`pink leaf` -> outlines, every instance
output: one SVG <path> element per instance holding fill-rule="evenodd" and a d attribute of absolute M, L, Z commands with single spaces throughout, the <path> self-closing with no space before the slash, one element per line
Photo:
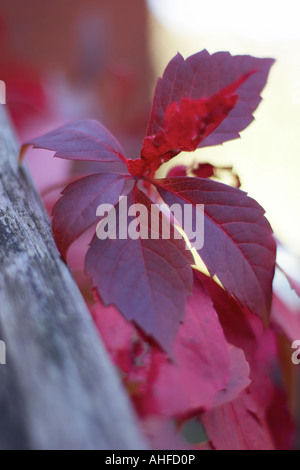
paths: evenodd
<path fill-rule="evenodd" d="M 214 449 L 219 450 L 274 450 L 274 446 L 266 423 L 259 415 L 256 409 L 256 404 L 252 396 L 245 392 L 231 402 L 216 408 L 204 414 L 201 419 L 212 445 Z"/>
<path fill-rule="evenodd" d="M 250 370 L 249 365 L 246 361 L 243 351 L 229 344 L 230 366 L 230 373 L 228 382 L 225 389 L 219 390 L 215 397 L 214 406 L 219 406 L 231 401 L 237 397 L 250 383 L 249 374 Z"/>
<path fill-rule="evenodd" d="M 250 311 L 261 317 L 264 322 L 268 323 L 272 294 L 272 282 L 275 265 L 276 245 L 272 235 L 272 230 L 264 215 L 264 211 L 258 203 L 238 189 L 208 179 L 179 177 L 156 180 L 154 182 L 162 198 L 169 206 L 175 203 L 182 205 L 191 203 L 195 209 L 197 204 L 204 204 L 204 244 L 199 253 L 212 276 L 216 274 L 229 294 L 234 294 L 243 306 L 247 306 Z M 194 210 L 194 220 L 196 215 Z"/>
<path fill-rule="evenodd" d="M 150 407 L 147 412 L 154 412 L 168 416 L 174 416 L 191 415 L 200 410 L 208 409 L 212 407 L 218 391 L 225 388 L 228 382 L 230 370 L 230 358 L 227 343 L 210 299 L 200 284 L 195 282 L 193 297 L 188 297 L 184 322 L 179 328 L 174 347 L 174 363 L 161 356 L 152 386 L 151 397 L 145 397 L 145 405 Z M 151 411 L 151 401 L 153 407 Z"/>
<path fill-rule="evenodd" d="M 167 417 L 184 417 L 194 415 L 201 410 L 205 410 L 234 398 L 249 384 L 249 367 L 241 350 L 227 344 L 221 327 L 209 297 L 199 282 L 195 280 L 193 295 L 187 298 L 184 322 L 179 327 L 174 344 L 174 351 L 172 360 L 153 343 L 146 344 L 140 334 L 132 325 L 126 324 L 115 309 L 111 307 L 104 308 L 100 303 L 94 308 L 94 316 L 100 332 L 115 362 L 126 375 L 125 382 L 132 394 L 135 403 L 142 416 L 157 415 Z"/>

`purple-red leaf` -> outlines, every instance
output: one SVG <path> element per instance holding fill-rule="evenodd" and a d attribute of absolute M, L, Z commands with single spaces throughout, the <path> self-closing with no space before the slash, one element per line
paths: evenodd
<path fill-rule="evenodd" d="M 185 247 L 184 239 L 175 239 L 172 235 L 172 227 L 170 239 L 162 239 L 162 227 L 160 226 L 156 236 L 160 239 L 153 239 L 154 226 L 150 228 L 149 222 L 152 202 L 145 194 L 135 187 L 129 195 L 127 201 L 128 207 L 134 204 L 143 204 L 147 210 L 146 221 L 143 217 L 143 213 L 139 218 L 140 228 L 149 237 L 144 239 L 141 237 L 134 239 L 129 236 L 124 239 L 99 239 L 96 235 L 87 254 L 86 263 L 86 269 L 105 304 L 114 304 L 128 320 L 133 320 L 148 334 L 154 337 L 165 349 L 170 351 L 180 322 L 183 318 L 185 306 L 186 296 L 191 293 L 192 285 L 192 271 L 190 266 L 193 261 L 191 254 Z M 121 211 L 119 203 L 117 207 L 117 233 L 121 225 L 127 231 L 127 223 L 120 215 Z M 168 224 L 167 218 L 160 212 L 161 223 Z"/>
<path fill-rule="evenodd" d="M 194 208 L 198 204 L 204 204 L 204 244 L 199 253 L 212 276 L 216 274 L 229 294 L 234 294 L 243 306 L 247 306 L 249 310 L 261 317 L 264 322 L 268 323 L 272 294 L 272 282 L 275 266 L 276 246 L 270 225 L 264 215 L 264 211 L 260 205 L 241 190 L 208 179 L 179 177 L 177 178 L 168 178 L 154 181 L 158 191 L 163 199 L 169 206 L 178 203 L 182 208 L 186 204 L 192 204 Z"/>
<path fill-rule="evenodd" d="M 257 72 L 249 77 L 245 83 L 241 85 L 237 91 L 239 101 L 229 115 L 199 146 L 202 147 L 219 144 L 239 137 L 239 133 L 251 123 L 253 119 L 252 115 L 261 100 L 260 93 L 265 85 L 270 68 L 275 61 L 271 59 L 261 59 L 245 55 L 241 56 L 233 56 L 228 52 L 219 52 L 211 55 L 204 50 L 185 59 L 178 53 L 169 63 L 162 77 L 158 81 L 155 93 L 152 110 L 147 131 L 148 136 L 154 135 L 163 130 L 163 126 L 166 110 L 171 103 L 178 102 L 183 98 L 188 98 L 192 100 L 197 100 L 203 97 L 207 97 L 219 92 L 222 88 L 226 87 L 243 75 L 255 70 Z"/>
<path fill-rule="evenodd" d="M 34 148 L 39 148 L 51 150 L 55 152 L 55 156 L 61 158 L 75 160 L 105 162 L 113 162 L 118 163 L 125 160 L 124 151 L 118 142 L 106 128 L 98 122 L 93 120 L 80 120 L 68 124 L 60 128 L 50 132 L 40 137 L 32 139 L 24 145 L 33 145 Z"/>
<path fill-rule="evenodd" d="M 123 189 L 127 178 L 122 177 L 114 174 L 96 173 L 73 182 L 64 189 L 60 198 L 54 207 L 53 212 L 53 232 L 58 248 L 65 259 L 69 246 L 83 233 L 92 225 L 96 222 L 98 218 L 96 214 L 97 208 L 100 204 L 109 204 L 116 205 Z"/>

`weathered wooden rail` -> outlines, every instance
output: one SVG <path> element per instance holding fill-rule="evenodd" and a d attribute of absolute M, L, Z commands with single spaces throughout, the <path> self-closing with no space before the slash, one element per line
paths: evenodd
<path fill-rule="evenodd" d="M 61 259 L 54 242 L 48 217 L 26 169 L 18 166 L 18 148 L 4 105 L 0 105 L 0 340 L 6 343 L 6 364 L 0 364 L 0 449 L 138 449 L 145 448 L 134 414 L 114 368 L 109 359 L 91 319 L 82 297 L 67 267 Z"/>

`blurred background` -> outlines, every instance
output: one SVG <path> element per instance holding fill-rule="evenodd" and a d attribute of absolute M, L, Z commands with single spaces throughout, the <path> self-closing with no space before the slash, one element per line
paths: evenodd
<path fill-rule="evenodd" d="M 287 0 L 283 3 L 275 0 L 253 1 L 246 4 L 233 0 L 222 1 L 180 0 L 66 0 L 38 1 L 0 0 L 0 78 L 7 84 L 7 102 L 21 142 L 74 119 L 83 118 L 95 118 L 102 121 L 119 139 L 129 157 L 138 157 L 147 124 L 156 77 L 161 74 L 169 60 L 179 51 L 186 56 L 206 48 L 211 53 L 225 49 L 234 54 L 249 54 L 260 57 L 274 57 L 277 62 L 272 68 L 268 83 L 263 93 L 263 100 L 255 114 L 255 121 L 242 134 L 242 138 L 217 147 L 199 150 L 193 154 L 179 156 L 176 162 L 198 160 L 211 162 L 218 165 L 233 165 L 241 180 L 242 188 L 261 203 L 278 237 L 296 256 L 290 257 L 285 250 L 281 255 L 283 262 L 298 278 L 300 249 L 300 222 L 298 206 L 300 198 L 300 139 L 299 135 L 300 113 L 300 34 L 296 0 Z M 40 159 L 33 153 L 28 160 L 40 190 L 66 177 L 69 163 Z"/>

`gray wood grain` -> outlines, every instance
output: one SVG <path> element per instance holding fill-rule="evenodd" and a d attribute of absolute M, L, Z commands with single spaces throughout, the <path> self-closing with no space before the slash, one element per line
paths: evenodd
<path fill-rule="evenodd" d="M 109 359 L 85 305 L 84 301 L 67 267 L 60 257 L 53 239 L 49 220 L 42 203 L 26 170 L 17 163 L 18 147 L 3 105 L 0 105 L 0 339 L 6 343 L 6 365 L 0 365 L 0 449 L 136 449 L 145 448 L 133 411 L 121 385 L 117 374 Z"/>

